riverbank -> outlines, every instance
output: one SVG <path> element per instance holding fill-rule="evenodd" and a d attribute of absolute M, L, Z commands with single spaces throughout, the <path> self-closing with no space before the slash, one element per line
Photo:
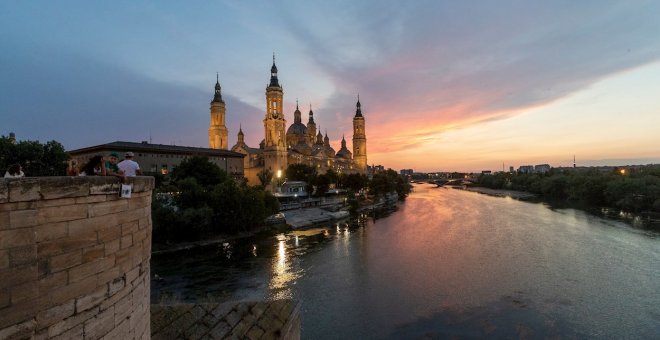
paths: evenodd
<path fill-rule="evenodd" d="M 537 196 L 532 193 L 519 191 L 500 189 L 493 189 L 482 187 L 451 187 L 457 189 L 484 194 L 497 197 L 510 197 L 516 199 L 524 200 L 536 198 Z"/>

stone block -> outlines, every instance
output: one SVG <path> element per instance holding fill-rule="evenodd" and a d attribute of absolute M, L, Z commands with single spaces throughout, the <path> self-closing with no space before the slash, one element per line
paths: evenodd
<path fill-rule="evenodd" d="M 5 328 L 4 329 L 0 328 L 0 339 L 30 339 L 35 332 L 36 322 L 34 319 L 25 321 Z"/>
<path fill-rule="evenodd" d="M 110 214 L 114 214 L 128 210 L 128 200 L 124 199 L 117 199 L 91 204 L 89 207 L 89 216 L 92 217 L 101 216 Z"/>
<path fill-rule="evenodd" d="M 72 237 L 59 239 L 57 240 L 39 243 L 37 245 L 37 253 L 38 259 L 45 259 L 55 255 L 73 251 L 74 250 L 82 249 L 96 243 L 96 235 L 89 235 L 85 237 L 78 237 L 74 238 Z"/>
<path fill-rule="evenodd" d="M 111 268 L 103 271 L 97 274 L 96 275 L 95 279 L 97 283 L 97 286 L 101 286 L 103 285 L 107 286 L 107 284 L 120 277 L 124 277 L 124 273 L 117 267 L 113 267 Z"/>
<path fill-rule="evenodd" d="M 100 306 L 100 309 L 103 310 L 115 305 L 120 301 L 124 299 L 131 301 L 130 299 L 130 295 L 132 291 L 132 287 L 128 285 L 125 286 L 125 287 L 117 292 L 109 298 L 103 301 Z"/>
<path fill-rule="evenodd" d="M 129 339 L 133 339 L 134 338 L 131 334 L 130 324 L 128 320 L 119 321 L 115 316 L 115 323 L 119 322 L 119 324 L 115 326 L 112 330 L 101 339 L 104 340 Z"/>
<path fill-rule="evenodd" d="M 0 282 L 0 289 L 14 286 L 22 284 L 30 281 L 37 280 L 38 269 L 36 264 L 32 264 L 13 268 L 11 267 L 1 270 L 0 271 L 0 278 L 4 278 Z"/>
<path fill-rule="evenodd" d="M 8 181 L 4 179 L 0 179 L 0 203 L 5 203 L 9 201 L 9 194 Z"/>
<path fill-rule="evenodd" d="M 42 224 L 49 223 L 75 220 L 84 219 L 88 217 L 88 209 L 86 205 L 68 205 L 64 206 L 54 206 L 42 208 L 38 210 L 38 224 Z"/>
<path fill-rule="evenodd" d="M 94 180 L 93 183 L 90 183 L 90 195 L 115 195 L 118 197 L 121 184 L 118 179 L 106 177 L 101 177 L 97 180 Z M 108 181 L 112 179 L 112 182 Z"/>
<path fill-rule="evenodd" d="M 119 240 L 121 236 L 121 227 L 116 224 L 111 224 L 107 223 L 102 226 L 104 227 L 98 230 L 98 242 L 102 243 L 115 240 Z M 111 215 L 114 216 L 116 220 L 116 215 Z"/>
<path fill-rule="evenodd" d="M 10 212 L 8 211 L 0 211 L 0 230 L 9 229 L 10 229 L 11 224 L 10 223 Z"/>
<path fill-rule="evenodd" d="M 4 269 L 9 267 L 9 250 L 0 250 L 0 270 Z"/>
<path fill-rule="evenodd" d="M 128 205 L 129 209 L 134 209 L 141 208 L 149 206 L 150 208 L 151 204 L 151 197 L 152 196 L 148 195 L 147 196 L 139 197 L 133 197 L 128 201 Z"/>
<path fill-rule="evenodd" d="M 121 244 L 120 248 L 123 249 L 125 249 L 132 246 L 133 244 L 133 236 L 131 235 L 128 235 L 121 237 Z"/>
<path fill-rule="evenodd" d="M 34 316 L 39 309 L 39 305 L 34 301 L 30 300 L 31 301 L 24 301 L 17 304 L 13 304 L 9 307 L 2 311 L 2 317 L 0 317 L 0 330 L 29 320 L 34 320 Z"/>
<path fill-rule="evenodd" d="M 103 286 L 98 288 L 92 292 L 87 293 L 84 295 L 76 299 L 76 314 L 86 310 L 99 305 L 107 295 L 107 286 Z"/>
<path fill-rule="evenodd" d="M 10 288 L 11 296 L 11 301 L 12 305 L 20 303 L 24 301 L 28 301 L 33 300 L 38 297 L 39 293 L 39 287 L 38 283 L 35 279 L 34 281 L 29 281 L 19 285 L 14 286 Z"/>
<path fill-rule="evenodd" d="M 79 281 L 103 271 L 110 268 L 114 265 L 115 257 L 111 256 L 94 260 L 90 262 L 84 263 L 73 268 L 69 269 L 69 282 L 75 282 Z"/>
<path fill-rule="evenodd" d="M 13 179 L 8 181 L 9 197 L 9 202 L 35 201 L 41 199 L 40 188 L 40 178 L 22 178 L 20 179 Z"/>
<path fill-rule="evenodd" d="M 99 313 L 98 308 L 94 308 L 81 313 L 77 313 L 54 324 L 48 327 L 48 334 L 50 338 L 57 336 L 66 332 L 79 326 L 82 328 L 84 322 L 92 318 Z"/>
<path fill-rule="evenodd" d="M 86 263 L 96 259 L 104 257 L 105 251 L 105 245 L 101 244 L 100 244 L 85 248 L 82 249 L 82 263 Z"/>
<path fill-rule="evenodd" d="M 56 336 L 52 337 L 49 336 L 51 340 L 61 340 L 80 339 L 84 339 L 83 324 L 79 324 L 68 330 Z"/>
<path fill-rule="evenodd" d="M 121 299 L 114 305 L 115 319 L 115 323 L 126 321 L 127 323 L 129 318 L 133 312 L 133 304 L 131 299 Z"/>
<path fill-rule="evenodd" d="M 9 264 L 11 267 L 15 267 L 23 265 L 36 264 L 37 256 L 37 248 L 36 244 L 27 245 L 11 248 L 9 250 Z"/>
<path fill-rule="evenodd" d="M 50 272 L 54 273 L 70 268 L 80 265 L 82 262 L 82 257 L 81 250 L 75 250 L 70 252 L 55 256 L 51 257 L 49 264 Z"/>
<path fill-rule="evenodd" d="M 84 196 L 75 198 L 75 204 L 85 204 L 92 203 L 103 202 L 107 200 L 108 195 L 90 195 L 88 196 Z"/>
<path fill-rule="evenodd" d="M 40 310 L 36 317 L 37 323 L 37 329 L 40 329 L 48 327 L 61 320 L 63 320 L 75 314 L 75 301 L 76 300 L 72 299 L 68 301 L 61 304 L 56 305 L 46 309 Z"/>
<path fill-rule="evenodd" d="M 62 206 L 71 205 L 75 205 L 76 203 L 76 199 L 74 198 L 64 198 L 60 199 L 40 200 L 35 202 L 35 207 L 38 209 L 46 207 Z"/>
<path fill-rule="evenodd" d="M 93 291 L 97 288 L 95 280 L 84 280 L 82 281 L 74 282 L 66 284 L 66 285 L 50 289 L 47 302 L 47 306 L 52 306 L 63 303 L 69 300 L 77 298 L 83 296 L 83 295 Z"/>
<path fill-rule="evenodd" d="M 252 340 L 256 340 L 261 339 L 261 337 L 265 334 L 264 330 L 259 327 L 255 325 L 247 332 L 246 337 L 247 339 Z"/>
<path fill-rule="evenodd" d="M 120 248 L 120 240 L 118 239 L 114 239 L 116 240 L 109 241 L 104 243 L 105 250 L 105 254 L 106 256 L 109 255 L 116 253 Z"/>
<path fill-rule="evenodd" d="M 35 235 L 35 241 L 40 242 L 49 241 L 59 239 L 65 237 L 67 234 L 67 222 L 58 222 L 54 223 L 50 223 L 39 225 L 34 227 Z"/>
<path fill-rule="evenodd" d="M 9 288 L 3 288 L 5 289 L 0 289 L 0 309 L 4 308 L 10 305 L 11 303 L 11 297 L 10 293 Z"/>
<path fill-rule="evenodd" d="M 89 182 L 86 178 L 78 177 L 46 177 L 40 179 L 40 191 L 42 198 L 47 200 L 63 198 L 71 198 L 83 196 L 87 196 L 89 193 Z"/>
<path fill-rule="evenodd" d="M 38 224 L 38 210 L 34 209 L 29 209 L 25 210 L 14 210 L 9 212 L 10 222 L 9 229 L 14 229 L 32 227 Z"/>
<path fill-rule="evenodd" d="M 61 287 L 66 285 L 68 280 L 68 274 L 65 270 L 57 273 L 50 273 L 44 276 L 39 278 L 39 288 L 41 292 L 49 292 L 56 288 Z M 63 301 L 57 301 L 60 303 Z"/>
<path fill-rule="evenodd" d="M 124 276 L 119 277 L 113 279 L 113 280 L 108 283 L 108 296 L 112 296 L 113 295 L 122 289 L 126 286 L 126 281 Z"/>
<path fill-rule="evenodd" d="M 130 222 L 122 224 L 121 228 L 122 232 L 122 236 L 132 234 L 138 230 L 138 221 L 133 221 L 131 222 Z"/>

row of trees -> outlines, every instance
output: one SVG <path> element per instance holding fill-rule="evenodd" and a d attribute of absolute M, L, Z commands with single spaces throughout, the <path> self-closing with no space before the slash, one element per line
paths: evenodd
<path fill-rule="evenodd" d="M 251 187 L 243 182 L 237 182 L 205 157 L 191 157 L 184 161 L 171 173 L 169 183 L 158 187 L 152 204 L 153 236 L 155 242 L 170 242 L 191 241 L 218 234 L 232 234 L 251 230 L 262 225 L 266 217 L 279 211 L 279 204 L 276 198 L 261 187 Z"/>
<path fill-rule="evenodd" d="M 4 175 L 4 171 L 11 165 L 17 163 L 21 165 L 26 176 L 61 176 L 65 174 L 67 165 L 66 162 L 68 157 L 62 144 L 56 141 L 49 141 L 43 144 L 38 141 L 32 141 L 26 140 L 17 142 L 13 139 L 6 136 L 0 136 L 0 169 L 2 172 L 0 175 Z"/>
<path fill-rule="evenodd" d="M 596 170 L 586 171 L 560 170 L 553 169 L 547 174 L 521 174 L 499 173 L 492 175 L 483 175 L 479 177 L 477 185 L 490 188 L 519 190 L 535 193 L 546 199 L 572 201 L 594 206 L 604 206 L 617 208 L 632 212 L 653 211 L 660 212 L 660 165 L 649 165 L 623 172 L 615 171 L 604 173 Z"/>
<path fill-rule="evenodd" d="M 308 183 L 307 192 L 313 192 L 318 196 L 324 195 L 333 184 L 338 188 L 346 189 L 350 192 L 359 192 L 364 189 L 368 189 L 369 195 L 381 196 L 395 191 L 401 201 L 410 193 L 411 187 L 405 178 L 404 178 L 391 169 L 373 174 L 371 181 L 365 174 L 351 173 L 352 174 L 338 173 L 331 169 L 323 174 L 317 174 L 316 168 L 302 164 L 290 164 L 286 171 L 286 179 L 296 181 L 304 181 Z"/>

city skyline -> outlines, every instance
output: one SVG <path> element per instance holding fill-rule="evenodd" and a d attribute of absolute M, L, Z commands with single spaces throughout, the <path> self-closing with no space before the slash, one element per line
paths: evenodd
<path fill-rule="evenodd" d="M 120 140 L 137 142 L 152 139 L 154 143 L 199 146 L 207 145 L 208 109 L 218 71 L 226 104 L 230 146 L 235 143 L 239 124 L 244 128 L 246 142 L 254 147 L 263 137 L 264 92 L 274 51 L 284 92 L 284 113 L 290 125 L 298 98 L 302 109 L 312 104 L 316 120 L 338 146 L 343 134 L 350 135 L 356 95 L 360 93 L 369 141 L 369 164 L 382 164 L 396 169 L 411 168 L 421 171 L 479 171 L 519 165 L 548 163 L 554 166 L 571 166 L 575 154 L 579 165 L 615 165 L 660 162 L 660 108 L 655 89 L 660 78 L 660 24 L 653 15 L 660 11 L 660 4 L 649 2 L 625 3 L 599 2 L 530 4 L 513 2 L 472 5 L 437 2 L 396 3 L 392 2 L 300 4 L 291 2 L 276 4 L 204 3 L 196 5 L 122 2 L 109 4 L 71 3 L 66 5 L 43 2 L 0 4 L 0 41 L 9 53 L 0 54 L 0 110 L 3 114 L 2 136 L 14 131 L 19 139 L 59 140 L 68 150 Z"/>

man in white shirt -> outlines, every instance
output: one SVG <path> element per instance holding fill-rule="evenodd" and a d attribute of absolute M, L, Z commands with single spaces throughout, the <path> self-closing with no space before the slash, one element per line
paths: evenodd
<path fill-rule="evenodd" d="M 138 163 L 132 160 L 133 156 L 134 156 L 133 152 L 125 152 L 125 159 L 117 164 L 120 170 L 123 171 L 124 175 L 129 177 L 133 177 L 137 175 L 141 175 L 141 170 Z"/>

